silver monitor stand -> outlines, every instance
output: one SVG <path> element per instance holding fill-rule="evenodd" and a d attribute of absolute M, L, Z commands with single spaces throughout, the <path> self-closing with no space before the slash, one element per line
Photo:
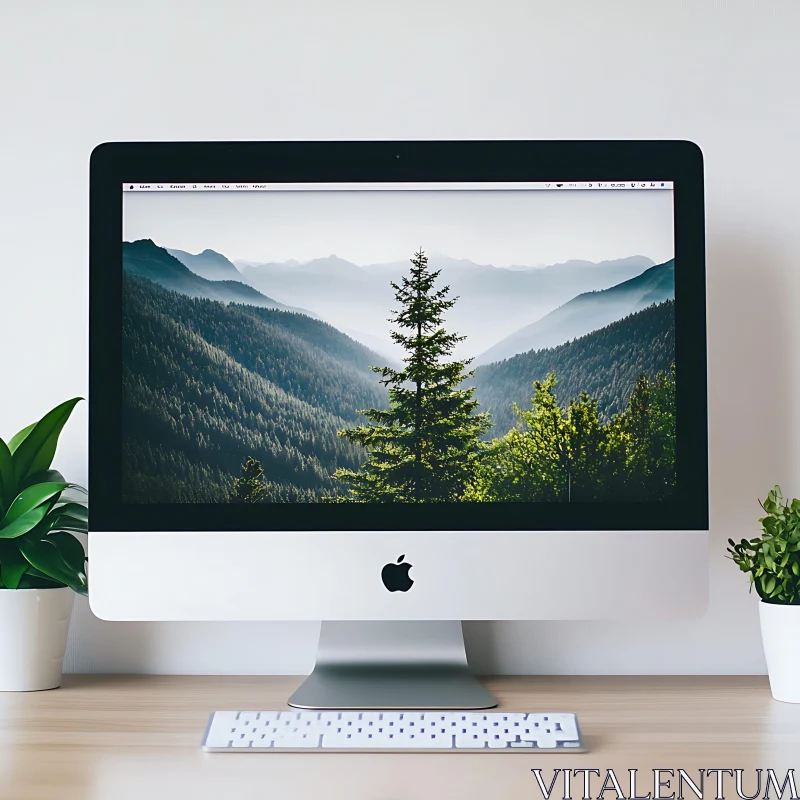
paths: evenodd
<path fill-rule="evenodd" d="M 496 707 L 498 701 L 481 684 L 468 667 L 461 621 L 387 621 L 353 622 L 322 622 L 315 666 L 311 674 L 288 700 L 290 706 L 306 709 L 480 709 Z"/>

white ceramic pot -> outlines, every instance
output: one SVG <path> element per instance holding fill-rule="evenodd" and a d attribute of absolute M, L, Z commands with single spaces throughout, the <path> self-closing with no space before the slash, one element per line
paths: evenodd
<path fill-rule="evenodd" d="M 0 691 L 32 691 L 56 688 L 60 685 L 70 620 L 74 603 L 74 592 L 68 588 L 51 589 L 26 589 L 16 590 L 0 589 Z"/>
<path fill-rule="evenodd" d="M 759 605 L 760 609 L 760 620 L 763 645 L 767 664 L 772 695 L 776 700 L 789 703 L 800 703 L 800 605 L 778 605 L 761 601 Z"/>

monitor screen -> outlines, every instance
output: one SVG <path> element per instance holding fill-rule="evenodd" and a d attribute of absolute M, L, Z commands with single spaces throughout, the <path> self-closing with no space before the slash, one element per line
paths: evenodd
<path fill-rule="evenodd" d="M 667 503 L 676 497 L 676 380 L 673 185 L 664 181 L 492 184 L 123 184 L 122 501 L 127 504 L 522 503 Z"/>

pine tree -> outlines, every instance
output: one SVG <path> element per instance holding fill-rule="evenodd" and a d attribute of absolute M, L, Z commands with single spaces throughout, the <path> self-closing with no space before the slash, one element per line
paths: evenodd
<path fill-rule="evenodd" d="M 391 282 L 399 308 L 389 320 L 397 327 L 390 336 L 406 351 L 403 370 L 380 366 L 373 368 L 389 391 L 390 407 L 386 410 L 372 408 L 361 412 L 372 423 L 340 431 L 341 436 L 366 448 L 368 452 L 367 462 L 357 471 L 340 469 L 334 476 L 349 485 L 350 493 L 344 500 L 360 502 L 447 502 L 460 500 L 471 482 L 483 452 L 479 438 L 491 425 L 488 414 L 476 413 L 478 405 L 473 388 L 459 388 L 461 383 L 474 373 L 465 371 L 471 360 L 448 360 L 455 346 L 466 338 L 443 329 L 444 315 L 458 299 L 449 297 L 449 286 L 437 289 L 435 283 L 441 271 L 429 271 L 427 258 L 421 249 L 411 260 L 411 269 L 399 284 Z"/>
<path fill-rule="evenodd" d="M 230 499 L 231 503 L 260 503 L 269 489 L 263 479 L 263 468 L 258 460 L 248 457 L 242 467 L 241 476 L 235 480 Z"/>

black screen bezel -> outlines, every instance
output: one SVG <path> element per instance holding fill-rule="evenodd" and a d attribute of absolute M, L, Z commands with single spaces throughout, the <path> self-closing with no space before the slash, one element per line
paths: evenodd
<path fill-rule="evenodd" d="M 369 531 L 704 530 L 708 528 L 706 327 L 703 162 L 699 147 L 686 141 L 481 141 L 401 142 L 213 142 L 105 143 L 92 152 L 90 171 L 90 463 L 91 529 L 97 531 Z M 673 181 L 674 189 L 677 404 L 677 496 L 672 503 L 531 503 L 443 504 L 419 505 L 317 504 L 228 505 L 224 504 L 123 504 L 121 500 L 122 360 L 122 183 L 281 182 L 293 183 L 450 182 L 525 182 L 554 181 Z"/>

